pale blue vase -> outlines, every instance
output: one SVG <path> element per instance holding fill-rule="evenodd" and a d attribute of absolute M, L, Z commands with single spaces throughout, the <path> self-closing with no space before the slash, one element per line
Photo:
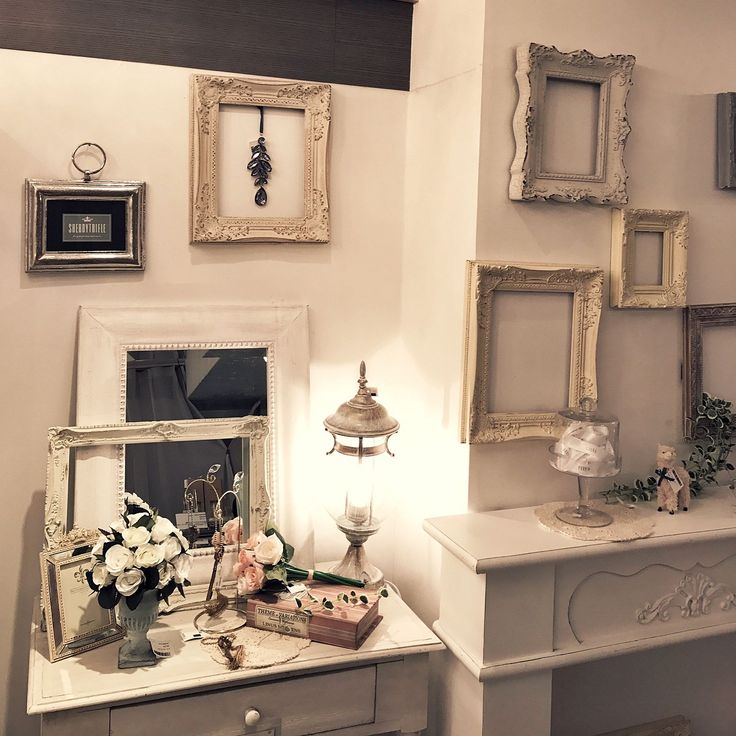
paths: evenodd
<path fill-rule="evenodd" d="M 126 632 L 126 640 L 119 649 L 118 664 L 119 669 L 156 665 L 157 660 L 147 636 L 147 632 L 158 616 L 159 603 L 156 590 L 149 590 L 144 593 L 141 601 L 135 610 L 129 609 L 126 601 L 123 597 L 118 605 L 118 613 L 120 621 Z"/>

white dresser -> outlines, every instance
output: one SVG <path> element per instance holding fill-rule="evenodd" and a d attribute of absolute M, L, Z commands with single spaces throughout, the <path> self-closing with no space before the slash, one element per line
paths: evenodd
<path fill-rule="evenodd" d="M 552 673 L 556 668 L 736 632 L 736 497 L 727 489 L 711 489 L 693 502 L 690 511 L 672 516 L 657 512 L 653 504 L 642 505 L 641 512 L 655 519 L 655 532 L 650 538 L 624 543 L 578 541 L 540 526 L 532 507 L 434 518 L 425 522 L 425 530 L 442 545 L 440 617 L 433 628 L 451 652 L 440 696 L 445 714 L 443 736 L 550 736 Z"/>
<path fill-rule="evenodd" d="M 133 670 L 117 669 L 119 641 L 53 664 L 48 662 L 46 638 L 34 621 L 29 666 L 28 713 L 42 715 L 42 736 L 140 736 L 143 732 L 175 736 L 301 736 L 329 732 L 331 736 L 367 736 L 392 733 L 418 734 L 427 726 L 428 653 L 445 648 L 396 594 L 381 602 L 383 620 L 358 651 L 313 643 L 290 662 L 263 669 L 230 671 L 213 661 L 198 641 L 186 642 L 172 658 L 160 660 L 155 667 Z M 191 628 L 193 612 L 181 612 L 160 619 L 162 625 L 175 629 Z"/>

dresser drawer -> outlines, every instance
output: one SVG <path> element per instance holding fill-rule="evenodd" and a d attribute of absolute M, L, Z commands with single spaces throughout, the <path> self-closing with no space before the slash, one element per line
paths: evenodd
<path fill-rule="evenodd" d="M 331 673 L 307 676 L 211 692 L 207 694 L 186 696 L 136 705 L 113 708 L 110 714 L 110 736 L 140 736 L 142 732 L 154 731 L 169 736 L 240 736 L 265 732 L 272 727 L 278 736 L 303 736 L 374 722 L 376 687 L 376 668 L 372 666 Z M 254 709 L 261 715 L 256 725 L 245 726 L 245 713 Z"/>

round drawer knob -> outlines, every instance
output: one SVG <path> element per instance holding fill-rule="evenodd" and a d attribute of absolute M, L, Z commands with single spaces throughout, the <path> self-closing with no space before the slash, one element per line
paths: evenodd
<path fill-rule="evenodd" d="M 259 711 L 254 708 L 249 708 L 245 713 L 244 721 L 247 726 L 251 726 L 256 725 L 260 721 L 261 715 Z"/>

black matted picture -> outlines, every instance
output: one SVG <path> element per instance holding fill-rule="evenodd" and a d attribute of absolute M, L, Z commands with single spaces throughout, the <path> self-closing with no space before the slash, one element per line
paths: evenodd
<path fill-rule="evenodd" d="M 144 231 L 145 183 L 104 181 L 86 182 L 26 180 L 26 272 L 144 269 Z"/>

